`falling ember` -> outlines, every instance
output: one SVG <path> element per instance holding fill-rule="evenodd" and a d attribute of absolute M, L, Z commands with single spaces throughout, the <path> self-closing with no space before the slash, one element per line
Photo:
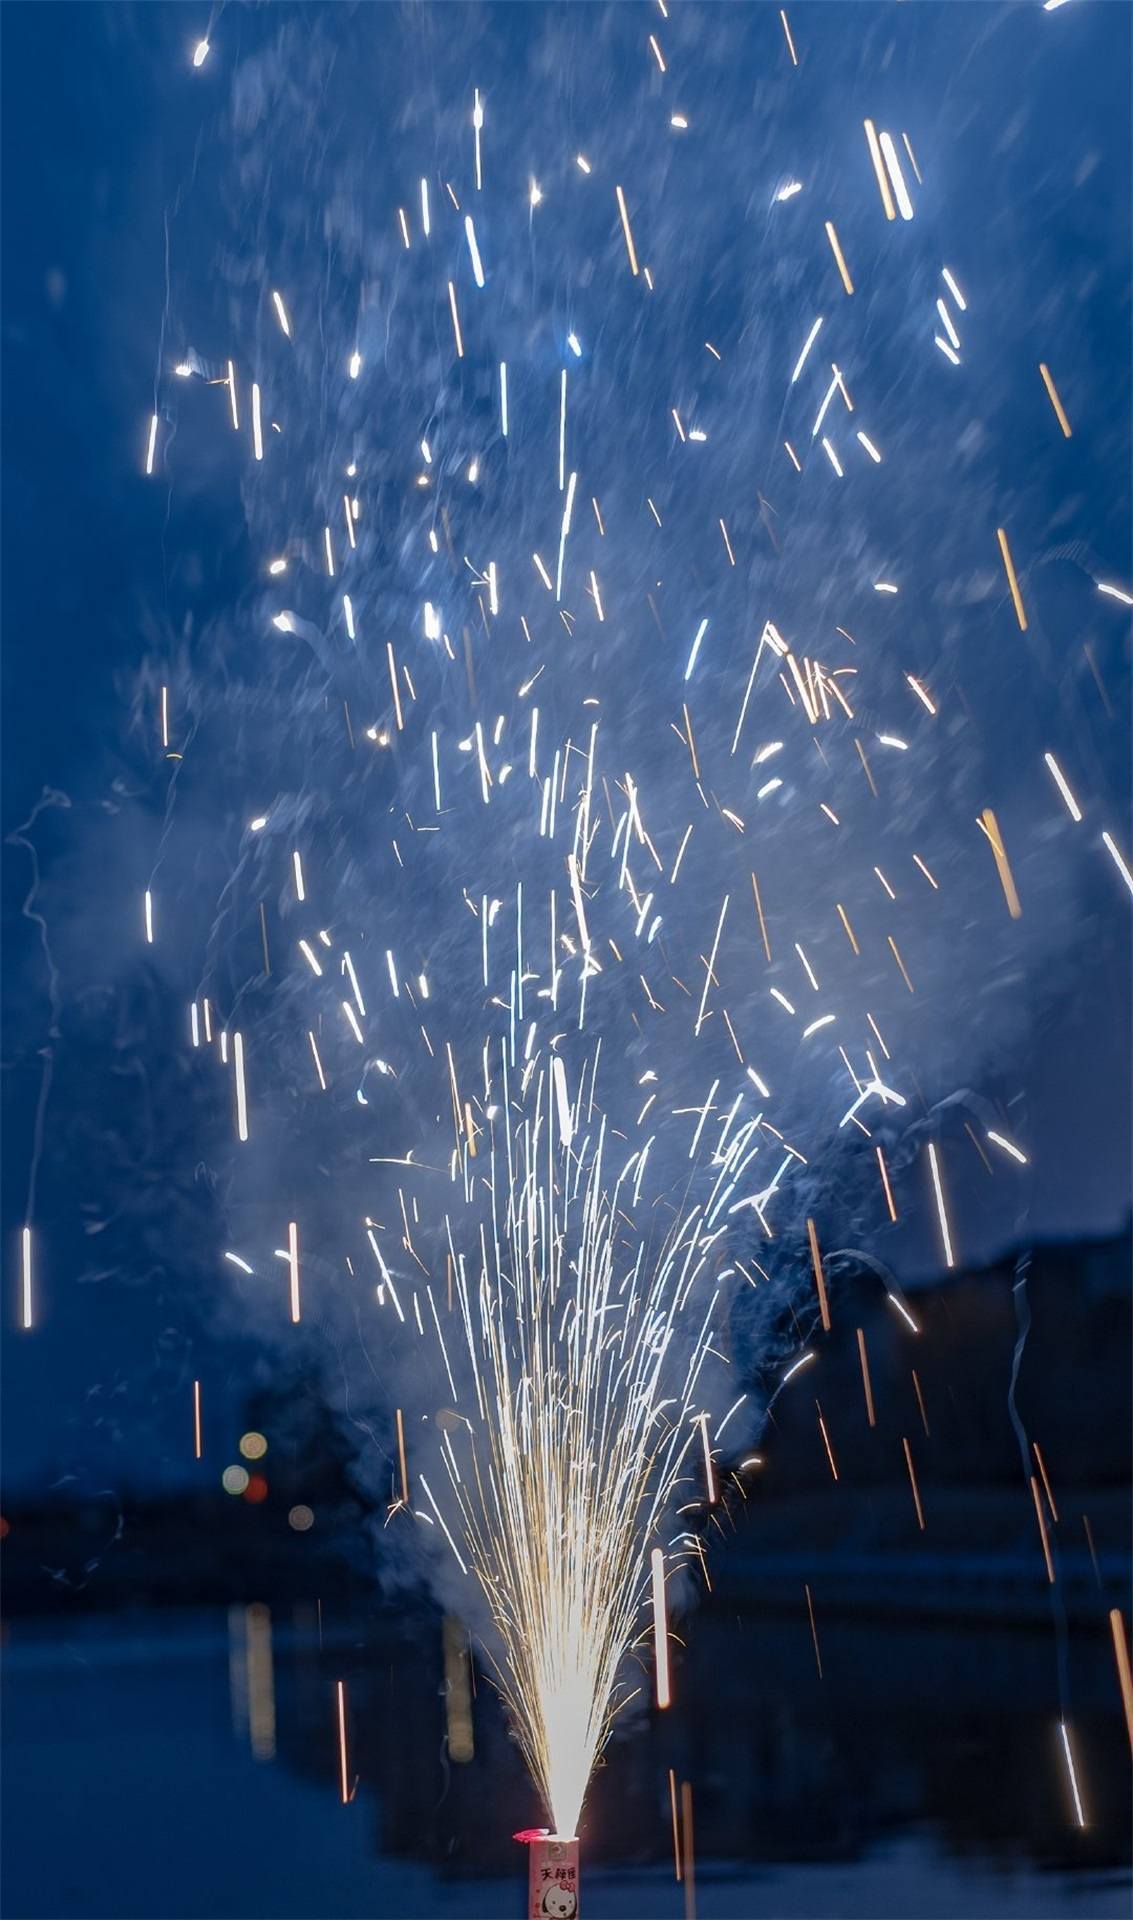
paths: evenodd
<path fill-rule="evenodd" d="M 621 185 L 616 185 L 616 194 L 629 262 L 634 276 L 638 275 L 639 269 L 624 193 Z"/>
<path fill-rule="evenodd" d="M 925 1522 L 910 1444 L 907 1438 L 903 1437 L 902 1442 L 915 1508 L 919 1531 L 925 1531 Z"/>
<path fill-rule="evenodd" d="M 448 284 L 448 294 L 457 358 L 463 358 L 464 354 L 463 340 L 458 311 L 455 284 L 450 280 Z"/>
<path fill-rule="evenodd" d="M 928 1154 L 942 1244 L 946 1267 L 950 1270 L 955 1266 L 955 1258 L 944 1198 L 936 1148 L 931 1141 L 928 1145 Z"/>
<path fill-rule="evenodd" d="M 244 1065 L 244 1051 L 242 1034 L 238 1031 L 233 1034 L 233 1056 L 236 1096 L 237 1134 L 240 1142 L 245 1142 L 249 1139 L 247 1104 Z"/>
<path fill-rule="evenodd" d="M 836 910 L 839 916 L 851 947 L 855 955 L 860 957 L 860 948 L 844 908 L 840 903 L 836 903 Z"/>
<path fill-rule="evenodd" d="M 23 1330 L 31 1330 L 33 1323 L 33 1294 L 32 1232 L 30 1227 L 26 1226 L 21 1231 L 21 1290 L 20 1323 Z"/>
<path fill-rule="evenodd" d="M 1133 873 L 1117 846 L 1112 836 L 1107 830 L 1102 833 L 1102 840 L 1126 886 L 1133 894 Z"/>
<path fill-rule="evenodd" d="M 896 220 L 896 211 L 888 178 L 883 160 L 875 126 L 872 120 L 866 119 L 863 123 L 871 161 L 874 169 L 886 219 L 890 221 Z"/>
<path fill-rule="evenodd" d="M 656 1702 L 659 1709 L 667 1709 L 671 1703 L 671 1696 L 665 1573 L 663 1550 L 656 1548 L 651 1551 L 651 1570 Z"/>
<path fill-rule="evenodd" d="M 1042 1480 L 1043 1487 L 1053 1520 L 1057 1524 L 1059 1518 L 1044 1460 L 1037 1442 L 1032 1444 L 1036 1460 Z"/>
<path fill-rule="evenodd" d="M 1045 763 L 1055 782 L 1072 818 L 1076 823 L 1080 823 L 1083 817 L 1081 810 L 1054 755 L 1048 752 L 1043 755 Z"/>
<path fill-rule="evenodd" d="M 888 934 L 887 943 L 890 948 L 905 985 L 910 994 L 914 994 L 914 988 L 895 941 L 892 936 Z"/>
<path fill-rule="evenodd" d="M 340 1790 L 341 1804 L 348 1805 L 351 1797 L 349 1789 L 347 1747 L 345 1683 L 340 1679 L 336 1684 L 337 1728 Z"/>
<path fill-rule="evenodd" d="M 684 673 L 685 683 L 689 680 L 694 669 L 703 637 L 709 623 L 706 616 L 701 621 L 695 634 Z"/>
<path fill-rule="evenodd" d="M 760 929 L 761 938 L 767 962 L 771 963 L 771 953 L 759 886 L 756 876 L 752 872 L 751 877 L 753 892 Z"/>
<path fill-rule="evenodd" d="M 948 267 L 943 267 L 941 273 L 947 287 L 958 309 L 962 312 L 967 311 L 967 302 L 953 275 Z"/>
<path fill-rule="evenodd" d="M 1054 381 L 1046 364 L 1039 362 L 1039 371 L 1060 427 L 1065 438 L 1072 438 L 1072 430 Z"/>
<path fill-rule="evenodd" d="M 717 1503 L 719 1496 L 718 1485 L 708 1432 L 708 1414 L 702 1413 L 699 1420 L 702 1439 L 705 1475 L 706 1501 L 711 1506 Z"/>
<path fill-rule="evenodd" d="M 903 220 L 910 221 L 915 217 L 894 142 L 889 132 L 883 131 L 880 134 L 880 148 L 898 209 Z"/>
<path fill-rule="evenodd" d="M 1086 1822 L 1070 1740 L 1068 1727 L 1065 1721 L 1059 1721 L 1059 1727 L 1061 1740 L 1073 1801 L 1077 1826 L 1081 1829 L 1085 1828 Z"/>
<path fill-rule="evenodd" d="M 1049 1584 L 1054 1585 L 1056 1577 L 1038 1479 L 1032 1474 L 1029 1481 L 1039 1532 L 1046 1571 Z"/>
<path fill-rule="evenodd" d="M 888 1211 L 891 1222 L 896 1223 L 898 1217 L 891 1188 L 888 1171 L 882 1148 L 878 1145 L 875 1149 Z"/>
<path fill-rule="evenodd" d="M 836 230 L 831 221 L 825 221 L 825 231 L 846 295 L 854 294 L 854 287 Z"/>
<path fill-rule="evenodd" d="M 675 1770 L 670 1767 L 668 1771 L 675 1879 L 680 1884 L 682 1877 L 679 1819 Z"/>
<path fill-rule="evenodd" d="M 1022 908 L 996 817 L 992 809 L 986 807 L 980 817 L 980 822 L 992 848 L 998 873 L 1011 918 L 1018 919 L 1022 916 Z"/>
<path fill-rule="evenodd" d="M 297 1222 L 290 1222 L 288 1228 L 288 1254 L 291 1318 L 293 1323 L 298 1323 L 300 1319 L 300 1284 L 298 1234 Z"/>
<path fill-rule="evenodd" d="M 829 1435 L 824 1416 L 820 1404 L 816 1401 L 818 1423 L 832 1475 L 835 1482 L 839 1481 L 839 1476 Z"/>
<path fill-rule="evenodd" d="M 808 1217 L 806 1224 L 813 1271 L 823 1330 L 830 1333 L 831 1322 L 822 1260 L 817 1237 L 817 1232 L 814 1220 Z"/>
<path fill-rule="evenodd" d="M 401 1501 L 407 1509 L 410 1503 L 407 1460 L 403 1416 L 402 1411 L 399 1407 L 396 1411 L 396 1426 L 401 1488 Z"/>
<path fill-rule="evenodd" d="M 1006 533 L 1003 528 L 998 528 L 997 535 L 1002 559 L 1020 631 L 1026 631 L 1028 624 L 1017 576 Z"/>
<path fill-rule="evenodd" d="M 886 1296 L 890 1303 L 901 1315 L 912 1332 L 916 1335 L 920 1330 L 913 1318 L 901 1301 L 892 1292 L 888 1292 Z"/>
<path fill-rule="evenodd" d="M 806 1599 L 818 1674 L 819 1678 L 823 1679 L 823 1670 L 814 1610 L 811 1592 L 808 1584 L 804 1583 L 804 1591 Z"/>
<path fill-rule="evenodd" d="M 474 145 L 476 189 L 482 192 L 483 180 L 481 135 L 484 122 L 484 112 L 478 87 L 474 91 L 473 125 L 475 138 Z"/>
<path fill-rule="evenodd" d="M 1128 1739 L 1133 1753 L 1133 1678 L 1124 1624 L 1120 1609 L 1110 1609 L 1109 1620 Z"/>
<path fill-rule="evenodd" d="M 876 1426 L 876 1418 L 864 1331 L 860 1326 L 856 1331 L 868 1423 L 871 1428 Z"/>

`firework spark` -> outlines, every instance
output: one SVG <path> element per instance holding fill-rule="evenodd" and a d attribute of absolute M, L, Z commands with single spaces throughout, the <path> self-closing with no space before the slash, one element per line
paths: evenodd
<path fill-rule="evenodd" d="M 606 1190 L 606 1121 L 576 1149 L 549 1087 L 535 1084 L 532 1110 L 489 1156 L 490 1210 L 495 1230 L 474 1277 L 453 1243 L 459 1312 L 473 1383 L 467 1408 L 460 1405 L 470 1458 L 462 1467 L 451 1447 L 444 1454 L 472 1568 L 486 1596 L 500 1651 L 493 1655 L 498 1681 L 557 1832 L 573 1835 L 594 1764 L 628 1695 L 620 1674 L 651 1584 L 657 1606 L 655 1539 L 705 1427 L 700 1397 L 720 1302 L 709 1223 L 734 1186 L 752 1126 L 739 1130 L 705 1201 L 680 1217 L 655 1252 L 636 1221 L 649 1143 L 632 1153 Z M 668 1702 L 667 1651 L 656 1676 L 659 1705 Z M 688 1316 L 697 1329 L 691 1343 L 680 1332 Z"/>

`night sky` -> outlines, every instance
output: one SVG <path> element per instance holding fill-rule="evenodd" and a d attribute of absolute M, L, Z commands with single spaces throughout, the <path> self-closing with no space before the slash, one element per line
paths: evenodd
<path fill-rule="evenodd" d="M 246 462 L 170 373 L 181 353 L 273 352 L 247 290 L 284 280 L 298 311 L 321 316 L 295 354 L 339 367 L 359 313 L 389 381 L 366 395 L 367 428 L 383 446 L 373 586 L 406 629 L 431 587 L 395 459 L 451 402 L 423 404 L 448 327 L 400 289 L 392 209 L 460 149 L 471 84 L 487 85 L 515 196 L 534 172 L 565 194 L 548 154 L 606 140 L 625 171 L 660 154 L 656 78 L 643 63 L 647 9 L 220 9 L 200 72 L 190 53 L 208 21 L 184 6 L 15 5 L 4 9 L 4 835 L 53 796 L 29 833 L 42 866 L 46 937 L 20 913 L 32 869 L 26 847 L 5 845 L 5 1446 L 12 1486 L 166 1484 L 189 1476 L 188 1382 L 211 1379 L 210 1419 L 231 1425 L 279 1339 L 221 1291 L 217 1254 L 264 1197 L 234 1192 L 227 1110 L 185 1068 L 185 1009 L 221 941 L 213 920 L 256 779 L 341 858 L 334 907 L 368 887 L 365 832 L 399 790 L 388 770 L 343 788 L 333 819 L 315 774 L 327 689 L 362 710 L 373 684 L 321 645 L 292 665 L 264 635 L 270 513 L 296 521 L 349 457 L 346 400 L 326 375 L 317 418 L 289 441 L 274 507 L 251 494 Z M 689 254 L 678 315 L 689 337 L 720 337 L 744 378 L 711 417 L 704 497 L 794 515 L 794 548 L 748 550 L 719 624 L 765 619 L 765 579 L 800 621 L 809 595 L 827 611 L 832 581 L 889 563 L 977 586 L 925 597 L 908 626 L 948 689 L 980 710 L 979 750 L 959 730 L 894 806 L 922 833 L 936 803 L 961 808 L 951 769 L 978 752 L 983 794 L 1021 855 L 1024 920 L 972 949 L 939 936 L 921 956 L 935 1018 L 908 1045 L 930 1107 L 972 1086 L 1016 1120 L 1034 1175 L 988 1194 L 975 1161 L 952 1179 L 962 1259 L 972 1265 L 1026 1239 L 1112 1234 L 1129 1209 L 1129 896 L 1096 839 L 1105 824 L 1128 854 L 1129 617 L 1093 581 L 1130 582 L 1130 12 L 1073 0 L 1049 17 L 1039 7 L 795 8 L 805 94 L 789 95 L 776 10 L 680 9 L 667 31 L 697 147 L 652 224 L 656 256 Z M 930 337 L 871 295 L 852 372 L 905 463 L 886 500 L 888 550 L 825 497 L 789 510 L 778 427 L 785 371 L 818 296 L 778 228 L 777 184 L 796 171 L 823 210 L 870 110 L 910 129 L 927 182 L 924 224 L 968 288 L 975 389 L 954 401 Z M 569 326 L 593 344 L 594 398 L 578 402 L 615 506 L 655 448 L 610 398 L 681 386 L 685 351 L 674 335 L 647 349 L 622 276 L 606 307 L 556 265 L 555 243 L 506 239 L 488 230 L 507 290 L 494 347 L 554 384 Z M 609 582 L 634 603 L 607 662 L 628 735 L 651 737 L 655 631 L 642 609 L 663 559 L 640 549 Z M 152 690 L 168 678 L 215 746 L 207 775 L 167 809 L 168 768 L 152 755 Z M 17 1334 L 18 1264 L 46 1052 L 53 1062 L 35 1197 L 39 1325 Z M 701 588 L 699 556 L 678 532 L 662 557 L 684 582 L 661 609 L 683 662 Z M 1035 617 L 1023 649 L 997 571 L 997 514 L 1013 528 Z M 939 1266 L 932 1221 L 922 1206 L 884 1255 L 912 1285 Z M 1040 763 L 1049 746 L 1076 772 L 1093 838 L 1076 843 Z M 267 1148 L 300 1184 L 302 1157 L 330 1164 L 335 1140 L 299 1118 Z M 433 868 L 411 910 L 438 951 L 449 876 Z M 399 1084 L 398 1146 L 432 1123 L 431 1090 Z M 165 949 L 144 952 L 137 906 L 157 862 Z M 1063 444 L 1034 369 L 1041 358 L 1056 369 L 1076 433 Z M 751 647 L 707 660 L 733 712 Z M 851 261 L 867 250 L 865 191 L 839 223 Z M 142 472 L 156 368 L 162 425 L 160 474 Z M 707 862 L 689 881 L 708 921 L 728 880 Z M 533 544 L 517 477 L 505 532 L 527 559 Z M 990 859 L 969 901 L 973 925 L 997 897 Z M 597 285 L 623 244 L 604 207 Z M 936 288 L 920 255 L 908 271 L 930 320 Z M 462 392 L 465 419 L 491 412 L 471 369 Z M 242 932 L 221 967 L 241 994 Z M 437 711 L 453 711 L 456 695 L 438 680 Z M 287 1011 L 262 994 L 266 1024 Z"/>

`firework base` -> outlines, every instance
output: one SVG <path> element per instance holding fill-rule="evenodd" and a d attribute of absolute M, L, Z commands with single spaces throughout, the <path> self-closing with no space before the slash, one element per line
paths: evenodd
<path fill-rule="evenodd" d="M 576 1920 L 579 1910 L 579 1843 L 577 1838 L 566 1838 L 540 1830 L 529 1830 L 515 1836 L 529 1846 L 529 1886 L 528 1909 L 529 1920 Z"/>

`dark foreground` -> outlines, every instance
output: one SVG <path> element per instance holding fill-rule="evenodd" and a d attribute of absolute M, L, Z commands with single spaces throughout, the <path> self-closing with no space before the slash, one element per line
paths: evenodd
<path fill-rule="evenodd" d="M 522 1912 L 524 1859 L 507 1834 L 535 1814 L 494 1703 L 481 1687 L 465 1711 L 451 1628 L 447 1693 L 443 1623 L 385 1617 L 320 1625 L 317 1610 L 240 1609 L 12 1625 L 7 1639 L 4 1910 L 7 1920 L 182 1917 L 517 1916 Z M 672 1876 L 667 1767 L 693 1782 L 698 1836 L 696 1911 L 701 1916 L 979 1920 L 1128 1914 L 1131 1900 L 1124 1858 L 1128 1758 L 1100 1635 L 1080 1636 L 1071 1679 L 1076 1749 L 1089 1828 L 1077 1833 L 1049 1705 L 1051 1635 L 1023 1625 L 844 1617 L 824 1621 L 820 1681 L 808 1635 L 786 1614 L 740 1620 L 721 1602 L 698 1614 L 678 1708 L 655 1728 L 644 1721 L 616 1746 L 591 1795 L 584 1849 L 584 1917 L 683 1915 L 685 1897 Z M 347 1681 L 350 1805 L 341 1805 L 335 1720 L 335 1679 Z M 446 1713 L 449 1739 L 475 1748 L 463 1766 L 446 1756 Z"/>

